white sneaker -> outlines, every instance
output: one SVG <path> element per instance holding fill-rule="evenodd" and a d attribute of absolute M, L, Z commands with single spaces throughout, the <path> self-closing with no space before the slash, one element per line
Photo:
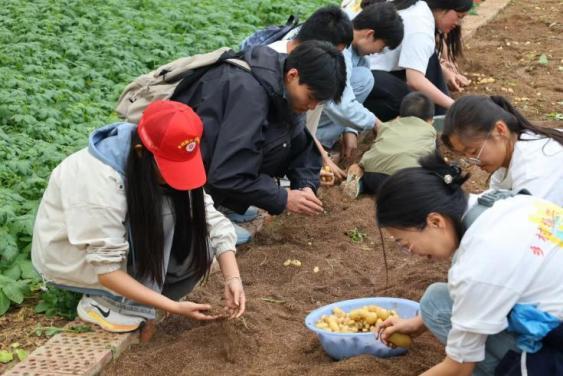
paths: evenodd
<path fill-rule="evenodd" d="M 144 318 L 140 317 L 124 315 L 117 312 L 106 307 L 93 298 L 88 296 L 84 295 L 79 302 L 77 309 L 78 316 L 84 321 L 96 324 L 103 328 L 106 331 L 119 333 L 135 331 L 145 320 Z"/>

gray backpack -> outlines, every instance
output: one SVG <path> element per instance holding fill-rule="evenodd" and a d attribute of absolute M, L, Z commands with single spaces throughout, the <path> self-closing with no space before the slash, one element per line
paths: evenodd
<path fill-rule="evenodd" d="M 174 61 L 159 67 L 149 73 L 139 76 L 124 89 L 118 100 L 116 111 L 121 118 L 132 123 L 138 123 L 145 108 L 151 103 L 156 100 L 163 100 L 170 99 L 174 93 L 177 86 L 185 78 L 190 77 L 190 82 L 194 82 L 208 70 L 199 68 L 210 68 L 220 63 L 226 62 L 232 64 L 250 72 L 250 67 L 244 60 L 234 57 L 234 53 L 230 48 L 224 47 L 208 53 L 201 54 L 180 58 Z"/>
<path fill-rule="evenodd" d="M 494 190 L 490 192 L 485 193 L 478 198 L 477 204 L 472 207 L 464 216 L 462 220 L 463 225 L 465 229 L 468 229 L 475 220 L 485 211 L 493 206 L 495 202 L 504 199 L 508 198 L 513 197 L 519 194 L 530 195 L 531 193 L 525 189 L 516 192 L 508 190 Z"/>

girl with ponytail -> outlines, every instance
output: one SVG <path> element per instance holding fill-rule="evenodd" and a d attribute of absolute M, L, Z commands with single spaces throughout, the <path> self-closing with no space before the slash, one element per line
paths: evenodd
<path fill-rule="evenodd" d="M 563 134 L 562 130 L 538 127 L 529 121 L 502 96 L 478 96 L 472 95 L 459 98 L 450 109 L 446 115 L 442 139 L 446 146 L 482 169 L 492 174 L 490 181 L 490 188 L 498 188 L 516 190 L 526 189 L 535 195 L 546 199 L 563 206 Z"/>
<path fill-rule="evenodd" d="M 481 375 L 508 374 L 507 370 L 522 366 L 520 358 L 523 350 L 529 354 L 522 359 L 529 376 L 552 374 L 552 362 L 561 362 L 561 344 L 553 341 L 554 336 L 561 335 L 563 314 L 563 273 L 563 240 L 557 227 L 563 220 L 563 208 L 534 196 L 505 194 L 495 201 L 490 201 L 491 193 L 484 197 L 465 194 L 461 187 L 468 177 L 457 167 L 449 165 L 437 154 L 420 160 L 421 167 L 403 169 L 390 177 L 382 185 L 376 198 L 377 222 L 382 229 L 391 235 L 405 253 L 427 257 L 432 262 L 436 259 L 451 260 L 447 283 L 436 283 L 429 286 L 420 301 L 419 315 L 409 319 L 390 318 L 377 326 L 378 337 L 385 343 L 394 332 L 416 336 L 428 330 L 445 346 L 446 358 L 422 375 Z M 543 328 L 532 335 L 527 322 L 523 317 L 536 319 L 534 329 Z M 477 217 L 473 213 L 487 207 Z"/>

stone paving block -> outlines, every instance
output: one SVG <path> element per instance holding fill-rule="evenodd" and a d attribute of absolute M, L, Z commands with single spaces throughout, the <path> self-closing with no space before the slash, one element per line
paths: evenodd
<path fill-rule="evenodd" d="M 100 362 L 101 359 L 76 358 L 67 356 L 60 356 L 35 355 L 35 352 L 23 362 L 18 364 L 4 375 L 13 376 L 42 376 L 55 374 L 56 375 L 73 375 L 92 376 L 98 374 L 102 369 L 105 364 Z M 109 351 L 106 355 L 108 363 L 111 359 L 111 353 Z"/>
<path fill-rule="evenodd" d="M 110 333 L 96 327 L 92 327 L 93 331 L 85 333 L 60 333 L 54 336 L 42 346 L 36 349 L 25 361 L 18 364 L 4 374 L 8 376 L 52 376 L 79 375 L 84 376 L 97 375 L 112 359 L 116 359 L 121 353 L 131 345 L 138 342 L 138 332 L 120 334 Z M 67 327 L 84 323 L 76 322 L 70 322 Z"/>
<path fill-rule="evenodd" d="M 130 333 L 119 334 L 107 332 L 95 327 L 93 332 L 82 333 L 78 334 L 72 333 L 60 333 L 49 340 L 46 345 L 62 346 L 70 348 L 86 348 L 94 350 L 107 350 L 111 351 L 113 357 L 117 357 L 124 350 L 133 344 L 138 342 L 138 331 Z"/>

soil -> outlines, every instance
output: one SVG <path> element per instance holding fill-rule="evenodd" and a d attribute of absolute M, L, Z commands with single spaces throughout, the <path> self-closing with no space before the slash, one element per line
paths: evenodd
<path fill-rule="evenodd" d="M 323 351 L 317 338 L 303 326 L 304 317 L 312 310 L 320 306 L 345 299 L 372 296 L 393 296 L 419 300 L 425 289 L 431 283 L 446 280 L 448 264 L 403 256 L 386 237 L 384 241 L 387 259 L 389 279 L 386 283 L 385 263 L 380 237 L 375 223 L 373 200 L 368 197 L 352 200 L 345 198 L 337 187 L 319 191 L 327 213 L 314 219 L 293 215 L 281 215 L 267 223 L 251 245 L 239 250 L 237 257 L 244 280 L 248 302 L 246 314 L 239 320 L 207 323 L 196 323 L 174 316 L 162 322 L 151 343 L 134 346 L 104 373 L 108 375 L 168 374 L 173 375 L 201 374 L 296 375 L 412 375 L 422 372 L 441 360 L 444 355 L 443 347 L 428 333 L 416 338 L 415 344 L 406 356 L 390 359 L 363 356 L 337 362 L 330 359 Z M 465 93 L 502 94 L 508 97 L 531 119 L 549 120 L 549 113 L 562 112 L 562 36 L 561 4 L 559 0 L 530 1 L 515 0 L 493 22 L 477 31 L 476 35 L 468 44 L 462 68 L 474 82 Z M 197 289 L 188 299 L 220 305 L 222 290 L 220 273 L 211 276 L 207 286 Z M 481 191 L 486 185 L 487 175 L 475 169 L 473 177 L 467 185 L 468 191 Z M 367 235 L 363 241 L 356 243 L 345 233 L 356 228 Z M 286 259 L 299 259 L 302 267 L 282 266 Z M 539 63 L 540 54 L 547 54 L 548 65 Z M 561 122 L 548 121 L 546 125 L 561 127 Z M 493 78 L 495 82 L 479 83 L 484 78 Z M 370 140 L 366 140 L 360 147 L 365 150 Z M 317 273 L 312 272 L 315 267 L 321 270 Z"/>
<path fill-rule="evenodd" d="M 156 334 L 149 343 L 134 346 L 103 372 L 108 375 L 186 375 L 190 374 L 299 375 L 412 375 L 422 372 L 441 360 L 444 355 L 443 347 L 428 332 L 415 340 L 415 344 L 406 356 L 390 359 L 382 359 L 366 356 L 335 362 L 324 353 L 315 335 L 307 330 L 303 323 L 308 312 L 320 306 L 345 299 L 373 296 L 392 296 L 418 300 L 430 283 L 446 280 L 448 263 L 403 256 L 388 238 L 384 238 L 387 261 L 388 283 L 380 236 L 375 223 L 373 200 L 367 196 L 354 201 L 344 197 L 337 187 L 319 191 L 327 213 L 314 219 L 293 215 L 281 215 L 266 223 L 251 245 L 239 249 L 237 256 L 248 300 L 246 314 L 239 320 L 198 323 L 174 315 L 160 323 Z M 562 123 L 553 120 L 555 113 L 563 113 L 563 34 L 562 3 L 558 0 L 527 1 L 515 0 L 490 23 L 480 29 L 467 45 L 465 60 L 461 62 L 462 69 L 473 82 L 464 93 L 505 94 L 528 118 L 545 121 L 545 125 L 562 127 Z M 26 350 L 41 345 L 44 339 L 28 335 L 36 324 L 62 326 L 61 322 L 32 314 L 32 301 L 0 318 L 0 345 L 19 342 Z M 212 303 L 216 309 L 221 306 L 222 286 L 220 273 L 213 273 L 206 286 L 197 289 L 188 298 L 194 301 Z M 472 179 L 465 185 L 468 191 L 481 191 L 486 185 L 486 175 L 475 168 Z M 367 236 L 357 244 L 345 233 L 356 228 Z M 299 259 L 302 267 L 282 265 L 286 259 Z M 548 65 L 540 64 L 541 54 L 546 54 Z M 365 150 L 370 142 L 366 139 L 359 149 Z"/>
<path fill-rule="evenodd" d="M 509 98 L 516 107 L 530 119 L 538 120 L 546 124 L 561 127 L 562 123 L 553 121 L 556 113 L 563 113 L 563 4 L 555 0 L 536 0 L 528 1 L 516 0 L 504 9 L 496 18 L 478 30 L 476 36 L 466 44 L 465 59 L 461 65 L 462 69 L 473 82 L 466 92 L 488 95 L 503 95 Z M 547 64 L 542 64 L 539 59 L 543 54 L 547 59 Z M 487 78 L 493 78 L 494 82 L 488 83 Z"/>
<path fill-rule="evenodd" d="M 20 348 L 30 352 L 44 343 L 49 339 L 44 336 L 40 337 L 33 334 L 34 328 L 38 326 L 43 327 L 55 326 L 56 327 L 63 327 L 68 321 L 58 317 L 48 317 L 34 313 L 34 307 L 37 303 L 37 298 L 28 299 L 23 305 L 11 310 L 8 314 L 0 317 L 0 350 L 8 350 L 10 345 L 18 343 Z M 14 361 L 7 364 L 0 364 L 0 374 L 13 365 Z"/>

